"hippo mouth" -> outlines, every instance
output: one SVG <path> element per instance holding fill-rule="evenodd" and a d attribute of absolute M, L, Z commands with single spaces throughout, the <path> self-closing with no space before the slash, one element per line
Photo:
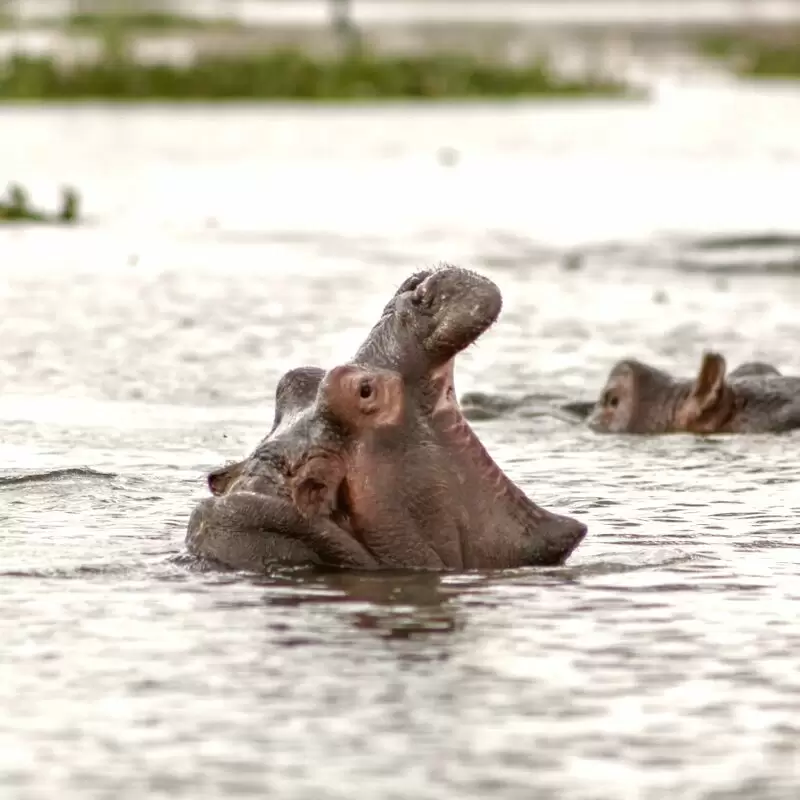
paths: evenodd
<path fill-rule="evenodd" d="M 434 428 L 456 459 L 458 471 L 463 478 L 473 475 L 479 485 L 490 487 L 493 492 L 492 503 L 499 503 L 511 510 L 514 518 L 521 521 L 531 540 L 531 557 L 538 564 L 544 566 L 557 566 L 563 564 L 586 536 L 587 526 L 573 518 L 553 513 L 537 505 L 513 482 L 493 459 L 464 416 L 455 392 L 454 379 L 455 356 L 431 372 L 431 384 L 435 389 L 435 403 L 431 417 Z"/>
<path fill-rule="evenodd" d="M 430 382 L 434 396 L 432 416 L 436 417 L 442 414 L 447 414 L 455 416 L 462 416 L 462 411 L 455 390 L 454 372 L 455 368 L 455 356 L 439 367 L 435 368 L 430 375 Z"/>

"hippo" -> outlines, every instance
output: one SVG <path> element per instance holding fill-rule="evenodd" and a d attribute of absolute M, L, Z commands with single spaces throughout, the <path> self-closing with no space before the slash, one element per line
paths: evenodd
<path fill-rule="evenodd" d="M 383 371 L 362 377 L 386 380 L 385 372 L 393 372 L 401 383 L 402 414 L 383 430 L 376 445 L 374 429 L 344 425 L 330 405 L 329 388 L 341 373 L 308 366 L 290 371 L 278 381 L 273 427 L 248 458 L 210 473 L 208 483 L 213 496 L 200 501 L 190 516 L 186 540 L 188 551 L 239 569 L 260 571 L 277 564 L 292 565 L 308 564 L 360 569 L 407 568 L 450 570 L 562 564 L 582 541 L 588 529 L 580 521 L 542 509 L 514 485 L 490 457 L 462 415 L 454 390 L 454 358 L 492 325 L 499 315 L 503 302 L 496 284 L 470 271 L 443 264 L 439 269 L 418 271 L 403 282 L 351 361 L 341 367 Z M 332 491 L 342 483 L 342 469 L 347 475 L 346 490 L 369 477 L 350 459 L 367 432 L 378 460 L 383 448 L 404 460 L 382 475 L 386 489 L 373 496 L 383 503 L 379 525 L 373 529 L 366 520 L 364 494 L 350 498 L 347 491 Z M 425 504 L 415 502 L 409 487 L 425 484 L 425 475 L 433 476 L 424 493 L 434 504 L 427 518 Z M 439 536 L 432 512 L 448 514 L 447 527 Z M 428 462 L 430 450 L 443 471 L 441 477 Z M 407 531 L 422 532 L 412 542 Z"/>
<path fill-rule="evenodd" d="M 723 356 L 714 352 L 705 352 L 697 376 L 690 380 L 679 380 L 660 370 L 633 359 L 623 360 L 615 365 L 587 421 L 588 426 L 598 432 L 653 434 L 682 432 L 702 434 L 723 433 L 778 433 L 800 427 L 800 378 L 784 376 L 774 366 L 760 362 L 746 362 L 726 376 L 726 363 Z"/>

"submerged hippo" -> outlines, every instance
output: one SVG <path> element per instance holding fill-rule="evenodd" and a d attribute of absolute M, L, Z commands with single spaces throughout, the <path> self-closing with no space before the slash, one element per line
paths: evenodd
<path fill-rule="evenodd" d="M 718 433 L 758 433 L 781 432 L 800 427 L 800 378 L 783 376 L 774 366 L 760 362 L 744 363 L 726 377 L 726 361 L 719 353 L 704 353 L 697 376 L 691 380 L 677 380 L 665 372 L 634 360 L 624 360 L 615 365 L 587 421 L 592 430 L 600 432 L 651 434 L 677 432 L 705 434 Z"/>
<path fill-rule="evenodd" d="M 552 417 L 568 423 L 578 424 L 583 422 L 595 405 L 594 401 L 564 401 L 555 396 L 538 393 L 524 395 L 519 397 L 474 391 L 464 394 L 461 398 L 462 411 L 469 420 L 484 420 L 514 414 L 524 417 Z"/>
<path fill-rule="evenodd" d="M 586 526 L 576 520 L 548 512 L 529 500 L 494 463 L 463 417 L 455 395 L 453 375 L 455 357 L 494 323 L 502 306 L 500 291 L 491 281 L 464 269 L 448 267 L 416 273 L 400 286 L 350 365 L 394 372 L 402 382 L 403 427 L 412 419 L 419 429 L 404 428 L 394 445 L 403 456 L 403 465 L 392 465 L 396 480 L 374 496 L 383 503 L 381 520 L 391 519 L 393 523 L 373 529 L 365 523 L 360 499 L 353 507 L 346 491 L 330 495 L 314 514 L 301 514 L 291 495 L 299 473 L 320 454 L 346 454 L 353 445 L 353 432 L 332 420 L 321 369 L 311 368 L 290 371 L 278 382 L 273 429 L 248 459 L 210 474 L 208 483 L 215 496 L 200 502 L 191 515 L 186 546 L 192 552 L 238 568 L 260 570 L 273 563 L 310 563 L 369 568 L 394 567 L 453 569 L 563 563 L 585 536 Z M 433 517 L 446 509 L 449 522 L 440 532 Z M 435 464 L 448 464 L 441 476 L 428 462 L 429 449 L 436 454 Z M 427 483 L 424 502 L 417 502 L 412 487 Z M 349 473 L 348 487 L 370 476 L 357 471 Z M 422 534 L 413 543 L 406 533 L 411 527 Z"/>

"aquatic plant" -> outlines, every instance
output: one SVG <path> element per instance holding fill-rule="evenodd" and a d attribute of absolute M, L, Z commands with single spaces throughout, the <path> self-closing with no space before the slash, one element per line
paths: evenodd
<path fill-rule="evenodd" d="M 10 183 L 6 190 L 7 200 L 0 197 L 0 222 L 18 222 L 59 223 L 64 224 L 73 223 L 78 220 L 79 206 L 79 196 L 76 190 L 71 187 L 65 187 L 62 191 L 62 203 L 60 211 L 56 214 L 49 214 L 31 207 L 27 193 L 23 187 L 16 183 Z"/>

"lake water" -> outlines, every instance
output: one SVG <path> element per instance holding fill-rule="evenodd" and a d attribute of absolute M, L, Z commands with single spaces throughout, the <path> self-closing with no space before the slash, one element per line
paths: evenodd
<path fill-rule="evenodd" d="M 616 359 L 630 355 L 689 376 L 706 347 L 720 348 L 733 365 L 758 357 L 800 374 L 800 281 L 788 271 L 797 250 L 718 256 L 712 264 L 663 256 L 683 237 L 771 231 L 800 234 L 800 89 L 777 85 L 759 89 L 718 85 L 662 86 L 654 102 L 320 108 L 263 107 L 7 108 L 0 110 L 0 174 L 29 186 L 34 202 L 55 208 L 59 183 L 75 183 L 83 194 L 87 223 L 75 229 L 0 229 L 0 782 L 3 798 L 273 798 L 327 800 L 360 798 L 795 799 L 800 791 L 800 559 L 798 555 L 800 436 L 613 438 L 545 418 L 480 421 L 474 426 L 500 464 L 541 504 L 585 520 L 590 533 L 565 568 L 444 576 L 285 573 L 267 577 L 198 570 L 184 554 L 183 538 L 191 505 L 206 494 L 204 472 L 250 451 L 271 424 L 274 386 L 282 371 L 301 364 L 333 365 L 352 354 L 398 283 L 415 268 L 444 260 L 475 268 L 498 282 L 506 303 L 498 324 L 459 361 L 457 389 L 593 397 Z M 565 252 L 585 252 L 580 270 L 563 269 Z"/>

